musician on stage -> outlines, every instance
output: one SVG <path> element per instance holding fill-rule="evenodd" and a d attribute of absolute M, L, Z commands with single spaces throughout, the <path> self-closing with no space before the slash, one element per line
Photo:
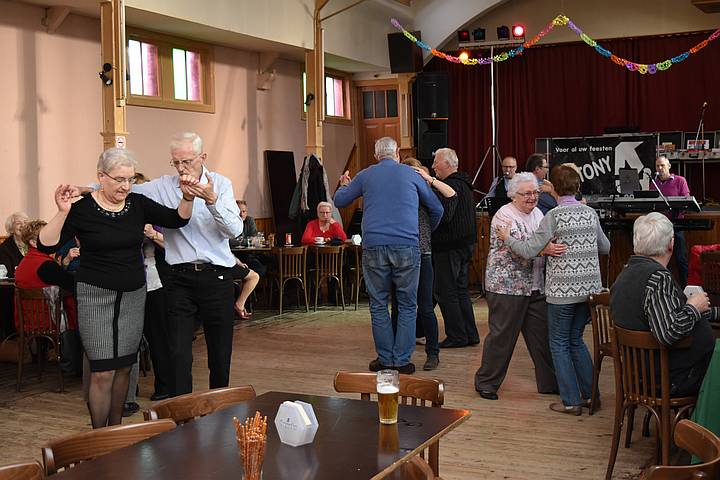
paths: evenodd
<path fill-rule="evenodd" d="M 495 178 L 487 194 L 487 197 L 508 198 L 507 192 L 509 183 L 515 174 L 517 169 L 517 161 L 515 157 L 507 156 L 501 161 L 502 175 Z"/>
<path fill-rule="evenodd" d="M 670 163 L 666 156 L 662 155 L 657 158 L 656 163 L 656 178 L 655 183 L 651 182 L 650 189 L 655 190 L 659 188 L 660 192 L 666 197 L 673 196 L 690 196 L 689 188 L 686 180 L 684 177 L 670 173 Z M 688 269 L 688 255 L 686 242 L 684 232 L 675 228 L 674 233 L 674 244 L 673 257 L 675 260 L 679 276 L 679 283 L 683 289 L 687 285 Z M 671 221 L 675 219 L 682 218 L 682 213 L 669 212 L 666 214 Z"/>

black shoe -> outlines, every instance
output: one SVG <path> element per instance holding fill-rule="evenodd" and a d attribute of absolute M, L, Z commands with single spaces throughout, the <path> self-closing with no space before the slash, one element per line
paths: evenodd
<path fill-rule="evenodd" d="M 484 390 L 480 389 L 482 390 L 477 390 L 480 396 L 485 399 L 488 400 L 498 400 L 499 398 L 496 392 L 487 390 Z"/>
<path fill-rule="evenodd" d="M 128 417 L 136 413 L 140 410 L 140 407 L 138 403 L 134 402 L 128 402 L 124 404 L 123 409 L 122 416 L 124 417 Z"/>
<path fill-rule="evenodd" d="M 438 368 L 439 362 L 439 357 L 436 355 L 428 355 L 426 361 L 423 366 L 423 370 L 428 371 L 434 370 Z"/>
<path fill-rule="evenodd" d="M 394 369 L 398 371 L 399 373 L 404 374 L 412 374 L 416 371 L 415 366 L 411 361 L 407 364 L 402 366 L 391 367 Z"/>
<path fill-rule="evenodd" d="M 150 398 L 151 401 L 158 401 L 166 399 L 170 397 L 170 395 L 168 394 L 164 394 L 154 393 Z"/>
<path fill-rule="evenodd" d="M 375 359 L 369 363 L 369 370 L 373 372 L 376 372 L 382 370 L 391 369 L 392 367 L 381 364 L 379 358 Z"/>
<path fill-rule="evenodd" d="M 446 339 L 439 343 L 439 347 L 442 348 L 460 348 L 465 347 L 469 345 L 467 342 L 459 342 L 453 341 L 448 338 L 446 338 Z"/>
<path fill-rule="evenodd" d="M 477 345 L 480 343 L 480 339 L 475 339 L 468 342 L 468 345 L 472 346 Z"/>

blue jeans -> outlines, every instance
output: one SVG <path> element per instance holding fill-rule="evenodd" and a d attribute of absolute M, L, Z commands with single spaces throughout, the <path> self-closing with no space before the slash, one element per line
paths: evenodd
<path fill-rule="evenodd" d="M 363 247 L 363 273 L 369 297 L 369 307 L 371 316 L 373 337 L 380 364 L 387 366 L 403 366 L 409 363 L 414 350 L 417 301 L 417 291 L 420 268 L 420 255 L 418 246 L 389 246 Z M 390 292 L 394 285 L 398 303 L 398 313 L 397 330 L 394 334 L 388 308 L 390 301 Z"/>
<path fill-rule="evenodd" d="M 592 360 L 587 347 L 583 340 L 583 332 L 590 318 L 589 308 L 587 302 L 564 305 L 548 304 L 548 314 L 549 342 L 560 395 L 565 406 L 576 406 L 581 404 L 584 399 L 589 399 L 591 395 L 593 372 Z"/>

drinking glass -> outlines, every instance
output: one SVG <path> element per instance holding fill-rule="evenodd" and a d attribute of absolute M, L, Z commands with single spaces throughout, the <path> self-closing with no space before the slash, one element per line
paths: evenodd
<path fill-rule="evenodd" d="M 377 392 L 378 398 L 379 420 L 381 424 L 393 424 L 397 423 L 399 388 L 399 374 L 397 370 L 382 370 L 377 372 Z"/>

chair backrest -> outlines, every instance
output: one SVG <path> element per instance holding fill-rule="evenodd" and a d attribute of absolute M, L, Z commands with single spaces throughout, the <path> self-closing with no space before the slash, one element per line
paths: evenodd
<path fill-rule="evenodd" d="M 441 380 L 422 378 L 400 374 L 399 403 L 423 406 L 430 405 L 434 407 L 441 407 L 444 402 L 444 384 Z M 337 392 L 346 393 L 359 393 L 362 400 L 370 400 L 372 396 L 376 394 L 376 374 L 363 372 L 358 373 L 350 372 L 336 372 L 334 380 L 334 387 Z"/>
<path fill-rule="evenodd" d="M 647 480 L 675 480 L 716 479 L 720 478 L 720 438 L 705 428 L 684 418 L 675 426 L 674 438 L 677 446 L 698 457 L 703 463 L 685 466 L 652 466 L 647 471 Z"/>
<path fill-rule="evenodd" d="M 612 332 L 614 354 L 619 355 L 616 359 L 616 381 L 621 378 L 621 385 L 624 396 L 628 401 L 654 406 L 659 404 L 658 392 L 666 405 L 669 400 L 670 383 L 669 378 L 669 360 L 668 349 L 660 345 L 650 331 L 633 331 L 615 325 Z"/>
<path fill-rule="evenodd" d="M 610 331 L 613 325 L 609 305 L 609 291 L 590 295 L 589 300 L 593 336 L 594 348 L 599 349 L 609 345 L 611 341 Z M 604 348 L 603 354 L 610 355 L 609 348 Z"/>
<path fill-rule="evenodd" d="M 303 246 L 296 247 L 276 247 L 272 249 L 278 260 L 278 270 L 282 279 L 291 278 L 305 278 L 306 266 L 306 257 L 307 247 Z"/>
<path fill-rule="evenodd" d="M 314 248 L 315 256 L 315 265 L 318 275 L 333 275 L 338 276 L 342 274 L 344 246 L 324 246 Z"/>
<path fill-rule="evenodd" d="M 168 419 L 134 424 L 111 426 L 92 430 L 51 441 L 47 446 L 42 448 L 42 454 L 46 475 L 52 475 L 62 468 L 69 468 L 77 464 L 109 453 L 115 450 L 138 443 L 161 433 L 174 429 L 176 426 L 174 422 Z"/>
<path fill-rule="evenodd" d="M 254 399 L 256 395 L 254 388 L 250 385 L 221 388 L 186 394 L 157 402 L 148 410 L 143 413 L 146 420 L 171 419 L 178 424 L 183 424 L 196 418 L 201 417 L 243 401 Z"/>
<path fill-rule="evenodd" d="M 15 287 L 15 302 L 17 310 L 18 328 L 22 325 L 22 329 L 25 334 L 40 335 L 46 335 L 59 334 L 59 325 L 61 298 L 59 294 L 53 301 L 49 299 L 42 288 L 33 288 L 29 289 Z"/>
<path fill-rule="evenodd" d="M 0 467 L 0 480 L 41 480 L 45 478 L 45 476 L 41 465 L 37 462 L 28 462 L 26 463 L 21 463 Z"/>

